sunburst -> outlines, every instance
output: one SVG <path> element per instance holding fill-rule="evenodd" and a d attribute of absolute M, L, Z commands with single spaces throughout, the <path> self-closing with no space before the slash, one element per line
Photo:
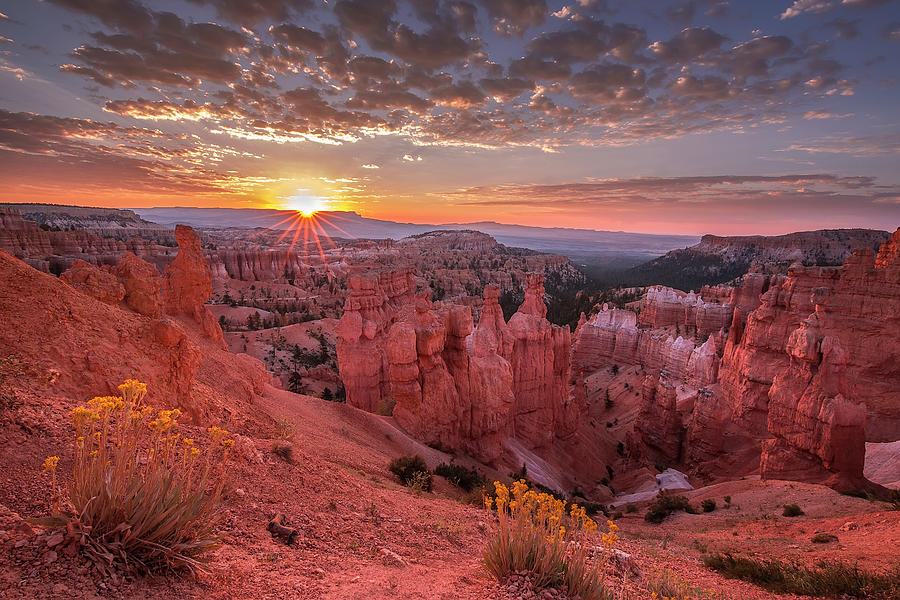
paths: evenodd
<path fill-rule="evenodd" d="M 321 198 L 310 196 L 294 196 L 291 203 L 293 207 L 289 210 L 275 211 L 266 216 L 285 215 L 281 220 L 249 236 L 254 237 L 276 229 L 284 229 L 276 240 L 275 245 L 280 244 L 290 236 L 290 245 L 284 259 L 286 267 L 302 233 L 302 251 L 298 253 L 301 263 L 308 261 L 310 242 L 314 243 L 317 252 L 325 267 L 328 278 L 332 277 L 330 269 L 328 269 L 325 251 L 329 246 L 335 250 L 338 246 L 325 230 L 326 225 L 349 238 L 356 239 L 354 235 L 346 231 L 335 222 L 346 218 L 334 213 L 325 214 L 323 210 L 328 209 Z M 327 244 L 323 247 L 323 240 Z"/>

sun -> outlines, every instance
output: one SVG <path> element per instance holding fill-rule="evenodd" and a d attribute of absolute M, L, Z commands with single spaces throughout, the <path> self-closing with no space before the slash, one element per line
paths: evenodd
<path fill-rule="evenodd" d="M 327 207 L 321 197 L 309 193 L 309 190 L 297 190 L 296 194 L 285 198 L 286 204 L 286 208 L 297 212 L 304 216 L 310 216 L 319 211 L 327 209 Z"/>

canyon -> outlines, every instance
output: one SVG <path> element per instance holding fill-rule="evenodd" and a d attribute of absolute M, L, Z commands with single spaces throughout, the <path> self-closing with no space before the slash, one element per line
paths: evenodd
<path fill-rule="evenodd" d="M 494 469 L 517 470 L 525 463 L 536 481 L 562 492 L 572 490 L 600 501 L 611 500 L 652 480 L 657 469 L 676 468 L 702 483 L 750 475 L 824 483 L 843 489 L 877 489 L 899 478 L 889 470 L 872 481 L 865 478 L 866 446 L 900 439 L 900 414 L 896 402 L 900 359 L 892 333 L 900 323 L 900 236 L 858 230 L 809 232 L 776 238 L 703 238 L 699 248 L 733 258 L 756 257 L 745 272 L 729 283 L 700 286 L 696 293 L 659 285 L 629 289 L 623 302 L 598 304 L 571 329 L 548 321 L 548 303 L 582 288 L 586 280 L 565 257 L 507 247 L 478 231 L 434 231 L 398 240 L 305 240 L 281 230 L 227 228 L 198 231 L 179 225 L 173 231 L 126 214 L 122 226 L 134 235 L 111 235 L 104 219 L 89 212 L 73 216 L 98 228 L 97 232 L 35 224 L 12 207 L 1 210 L 0 247 L 44 273 L 56 273 L 69 287 L 108 306 L 120 307 L 154 321 L 140 327 L 172 356 L 159 384 L 189 409 L 188 387 L 202 357 L 193 340 L 254 362 L 257 383 L 263 368 L 279 387 L 344 401 L 362 411 L 391 416 L 400 428 L 424 444 L 465 455 Z M 168 231 L 147 240 L 133 233 L 159 230 Z M 841 266 L 803 266 L 841 260 Z"/>
<path fill-rule="evenodd" d="M 876 253 L 863 245 L 838 266 L 790 265 L 784 269 L 753 269 L 735 280 L 687 292 L 659 285 L 615 290 L 570 326 L 552 323 L 550 307 L 563 295 L 586 294 L 584 277 L 563 257 L 508 248 L 478 231 L 442 231 L 402 240 L 347 240 L 325 248 L 278 241 L 279 233 L 250 230 L 197 230 L 181 225 L 154 239 L 42 228 L 12 211 L 0 211 L 0 312 L 13 317 L 0 323 L 0 373 L 7 385 L 0 396 L 0 480 L 19 482 L 0 490 L 0 584 L 11 582 L 27 597 L 55 597 L 45 581 L 61 581 L 105 595 L 206 597 L 213 590 L 233 589 L 236 598 L 276 591 L 300 597 L 416 597 L 505 598 L 496 585 L 485 582 L 476 551 L 487 539 L 486 514 L 463 492 L 438 476 L 432 493 L 412 493 L 398 486 L 386 465 L 394 458 L 418 453 L 428 465 L 466 465 L 494 481 L 523 476 L 565 497 L 606 509 L 629 535 L 619 545 L 647 570 L 674 568 L 707 586 L 763 600 L 759 591 L 697 568 L 700 542 L 798 560 L 809 556 L 808 528 L 838 532 L 841 558 L 881 565 L 897 524 L 883 505 L 823 488 L 883 496 L 898 485 L 898 351 L 894 334 L 900 322 L 900 229 Z M 233 490 L 226 496 L 225 542 L 198 583 L 175 580 L 158 589 L 142 578 L 103 585 L 65 553 L 49 560 L 45 532 L 22 519 L 48 511 L 47 483 L 39 467 L 49 452 L 71 461 L 69 415 L 73 407 L 96 394 L 112 394 L 122 380 L 133 377 L 148 383 L 152 405 L 182 410 L 185 435 L 200 437 L 214 424 L 234 435 Z M 726 506 L 709 515 L 680 515 L 656 526 L 623 508 L 648 502 L 664 487 L 698 502 L 726 498 Z M 284 513 L 304 534 L 301 543 L 286 547 L 264 529 L 270 514 Z M 290 461 L 275 455 L 272 435 L 287 421 L 299 432 Z M 758 518 L 781 511 L 784 503 L 801 503 L 808 516 L 796 524 Z M 7 377 L 9 365 L 28 375 Z M 660 554 L 660 534 L 672 545 Z"/>

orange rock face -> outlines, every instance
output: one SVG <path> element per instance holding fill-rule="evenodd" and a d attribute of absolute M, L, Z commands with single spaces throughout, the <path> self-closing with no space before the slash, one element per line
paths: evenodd
<path fill-rule="evenodd" d="M 154 405 L 191 407 L 191 387 L 201 359 L 199 349 L 187 339 L 184 330 L 175 322 L 154 320 L 120 309 L 76 291 L 56 278 L 37 271 L 0 250 L 0 313 L 16 316 L 15 322 L 10 321 L 0 328 L 0 347 L 12 349 L 23 358 L 35 361 L 43 371 L 56 371 L 59 375 L 50 387 L 55 392 L 77 398 L 93 395 L 114 393 L 118 384 L 128 378 L 137 378 L 148 383 Z"/>
<path fill-rule="evenodd" d="M 211 339 L 217 342 L 224 348 L 225 344 L 221 328 L 213 315 L 204 304 L 212 293 L 212 274 L 203 253 L 200 239 L 191 227 L 178 224 L 175 229 L 175 235 L 179 248 L 179 252 L 163 273 L 163 297 L 166 313 L 173 315 L 189 315 L 200 325 L 203 332 Z"/>
<path fill-rule="evenodd" d="M 571 346 L 571 334 L 568 328 L 550 324 L 545 317 L 547 309 L 543 299 L 543 274 L 528 274 L 524 303 L 508 322 L 508 329 L 513 339 L 513 346 L 510 359 L 513 375 L 513 394 L 515 398 L 512 411 L 514 434 L 532 448 L 548 446 L 555 436 L 570 433 L 571 420 L 569 404 L 567 384 Z"/>
<path fill-rule="evenodd" d="M 121 257 L 114 270 L 115 275 L 124 287 L 125 293 L 124 302 L 132 309 L 139 313 L 147 316 L 156 317 L 162 314 L 161 278 L 156 268 L 130 252 Z"/>
<path fill-rule="evenodd" d="M 110 271 L 108 267 L 104 270 L 82 260 L 76 260 L 70 269 L 61 274 L 60 279 L 79 291 L 108 304 L 115 305 L 119 303 L 125 295 L 125 290 L 123 286 Z"/>
<path fill-rule="evenodd" d="M 461 450 L 488 464 L 501 459 L 505 438 L 514 437 L 533 449 L 546 444 L 556 434 L 564 436 L 569 415 L 566 381 L 570 340 L 568 329 L 551 326 L 544 317 L 542 276 L 529 276 L 530 284 L 521 310 L 506 325 L 498 302 L 499 288 L 487 286 L 478 326 L 474 328 L 470 307 L 452 304 L 433 304 L 425 295 L 412 299 L 412 274 L 408 271 L 386 273 L 376 278 L 350 278 L 350 293 L 338 330 L 338 360 L 349 404 L 378 413 L 393 405 L 393 415 L 399 425 L 415 437 L 427 443 Z"/>
<path fill-rule="evenodd" d="M 695 407 L 704 413 L 690 424 L 689 439 L 720 439 L 726 431 L 722 446 L 703 444 L 690 451 L 695 462 L 716 461 L 721 454 L 737 448 L 749 458 L 742 470 L 752 470 L 753 449 L 760 447 L 762 476 L 821 481 L 844 487 L 864 483 L 862 471 L 866 442 L 892 442 L 900 429 L 897 390 L 900 385 L 900 348 L 895 339 L 900 324 L 900 258 L 898 254 L 899 229 L 881 248 L 877 260 L 870 248 L 856 251 L 841 267 L 792 267 L 787 278 L 774 278 L 756 310 L 749 314 L 743 332 L 732 328 L 719 368 L 719 383 L 715 397 Z"/>

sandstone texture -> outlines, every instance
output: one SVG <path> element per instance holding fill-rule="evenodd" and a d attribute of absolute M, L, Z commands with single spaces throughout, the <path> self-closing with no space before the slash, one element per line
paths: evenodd
<path fill-rule="evenodd" d="M 75 289 L 107 304 L 116 305 L 125 297 L 125 288 L 110 271 L 108 267 L 101 269 L 82 260 L 77 260 L 68 270 L 61 274 L 60 279 L 67 283 Z"/>
<path fill-rule="evenodd" d="M 188 315 L 196 321 L 207 336 L 225 347 L 222 330 L 217 321 L 205 304 L 212 292 L 212 275 L 203 253 L 199 236 L 189 226 L 177 225 L 175 229 L 175 235 L 179 248 L 179 252 L 163 273 L 163 297 L 166 313 L 173 315 Z"/>
<path fill-rule="evenodd" d="M 494 463 L 502 457 L 505 439 L 513 436 L 532 448 L 545 446 L 557 435 L 565 435 L 570 418 L 566 382 L 570 341 L 568 329 L 552 326 L 545 318 L 542 274 L 529 275 L 525 301 L 507 325 L 498 303 L 499 287 L 487 286 L 477 328 L 468 305 L 433 303 L 427 295 L 414 296 L 411 271 L 387 271 L 376 278 L 350 278 L 350 294 L 337 330 L 338 364 L 350 404 L 371 412 L 392 413 L 399 426 L 418 439 L 432 445 L 465 451 L 483 462 Z"/>

